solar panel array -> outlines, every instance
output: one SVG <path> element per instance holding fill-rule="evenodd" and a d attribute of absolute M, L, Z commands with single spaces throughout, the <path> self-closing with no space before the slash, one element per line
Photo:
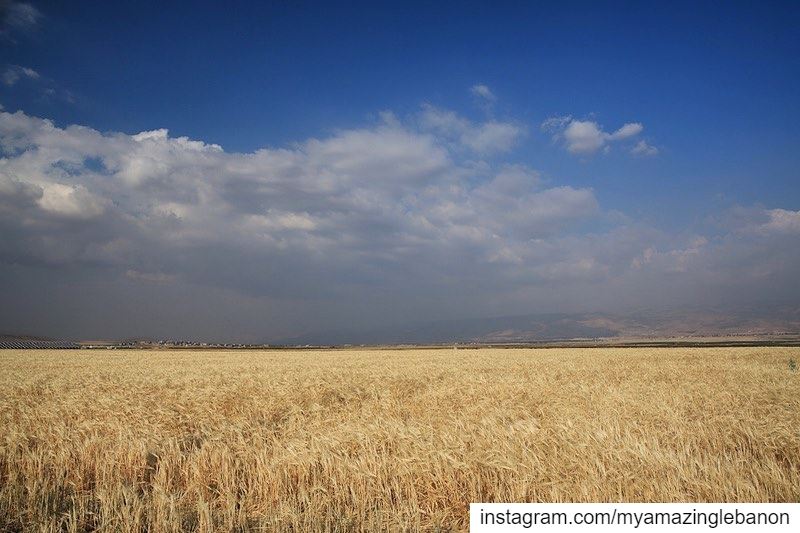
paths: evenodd
<path fill-rule="evenodd" d="M 80 348 L 80 345 L 76 343 L 67 341 L 47 340 L 0 339 L 0 349 L 76 349 Z"/>

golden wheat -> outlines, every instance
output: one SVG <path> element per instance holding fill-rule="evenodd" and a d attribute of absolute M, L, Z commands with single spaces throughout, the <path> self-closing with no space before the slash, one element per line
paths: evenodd
<path fill-rule="evenodd" d="M 797 348 L 535 349 L 197 352 L 175 351 L 2 351 L 0 387 L 0 528 L 7 530 L 75 531 L 292 530 L 461 530 L 468 526 L 468 502 L 659 501 L 798 501 L 800 497 L 800 376 L 788 369 L 788 360 L 800 356 Z"/>

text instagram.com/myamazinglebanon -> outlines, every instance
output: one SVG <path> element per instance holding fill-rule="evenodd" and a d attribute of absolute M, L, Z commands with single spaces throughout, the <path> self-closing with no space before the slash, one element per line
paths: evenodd
<path fill-rule="evenodd" d="M 551 532 L 584 531 L 611 531 L 642 530 L 655 532 L 664 531 L 792 531 L 800 522 L 800 504 L 789 503 L 773 504 L 703 504 L 681 503 L 657 504 L 539 504 L 510 503 L 472 503 L 470 507 L 470 530 L 474 532 L 489 531 L 527 531 L 535 529 Z"/>

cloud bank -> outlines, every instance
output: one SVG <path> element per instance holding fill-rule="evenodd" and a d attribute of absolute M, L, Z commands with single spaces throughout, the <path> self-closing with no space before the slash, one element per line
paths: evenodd
<path fill-rule="evenodd" d="M 411 318 L 492 315 L 617 305 L 638 305 L 661 298 L 687 301 L 697 295 L 697 286 L 724 296 L 734 285 L 749 294 L 777 292 L 797 295 L 797 287 L 784 285 L 800 268 L 797 245 L 800 234 L 800 211 L 749 207 L 705 235 L 672 235 L 603 209 L 593 189 L 542 179 L 538 170 L 513 162 L 508 155 L 528 135 L 525 127 L 512 121 L 474 122 L 446 109 L 425 105 L 417 115 L 401 118 L 387 112 L 374 124 L 296 143 L 292 146 L 237 153 L 203 141 L 171 136 L 165 128 L 136 134 L 104 133 L 82 126 L 63 126 L 19 112 L 0 112 L 0 259 L 4 289 L 33 301 L 30 308 L 3 306 L 0 316 L 9 325 L 39 322 L 71 331 L 92 332 L 103 327 L 138 334 L 170 328 L 192 336 L 257 340 L 357 321 L 382 325 Z M 559 127 L 569 151 L 585 154 L 641 134 L 642 125 L 631 122 L 608 134 L 596 124 L 570 120 Z M 98 316 L 80 325 L 68 312 L 77 305 L 95 309 Z M 44 286 L 57 302 L 49 314 L 41 310 Z M 118 310 L 116 321 L 97 307 L 97 298 Z"/>

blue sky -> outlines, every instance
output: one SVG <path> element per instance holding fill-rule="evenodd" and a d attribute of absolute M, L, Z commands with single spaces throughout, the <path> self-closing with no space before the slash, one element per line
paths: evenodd
<path fill-rule="evenodd" d="M 27 87 L 3 93 L 4 106 L 67 123 L 87 124 L 101 131 L 134 132 L 165 127 L 174 134 L 211 141 L 236 152 L 283 145 L 341 128 L 357 127 L 385 108 L 408 114 L 425 101 L 470 115 L 480 115 L 466 89 L 479 82 L 488 85 L 498 96 L 497 115 L 515 117 L 534 125 L 553 115 L 589 116 L 610 127 L 629 120 L 644 123 L 648 136 L 662 147 L 659 161 L 565 161 L 537 135 L 518 147 L 518 159 L 584 184 L 607 183 L 598 193 L 615 207 L 653 209 L 653 197 L 677 199 L 687 186 L 695 193 L 681 203 L 682 216 L 701 217 L 704 205 L 723 194 L 729 202 L 760 202 L 795 207 L 800 199 L 796 181 L 799 103 L 800 11 L 791 3 L 690 3 L 656 6 L 639 3 L 504 3 L 500 6 L 473 3 L 409 4 L 245 3 L 232 9 L 211 1 L 186 4 L 95 2 L 68 4 L 36 4 L 42 15 L 40 32 L 18 37 L 16 45 L 3 47 L 8 63 L 33 67 L 75 98 L 72 103 L 43 99 Z M 676 224 L 666 216 L 660 223 Z"/>
<path fill-rule="evenodd" d="M 130 251 L 126 261 L 93 256 L 99 246 L 132 241 L 134 249 L 159 247 L 141 235 L 133 240 L 120 220 L 161 202 L 195 230 L 212 220 L 191 218 L 166 191 L 203 191 L 198 181 L 176 183 L 177 175 L 203 181 L 203 172 L 221 173 L 229 178 L 193 205 L 230 210 L 228 192 L 248 189 L 234 160 L 264 149 L 307 157 L 299 171 L 309 182 L 296 190 L 273 187 L 257 206 L 293 224 L 307 224 L 304 244 L 277 239 L 288 261 L 279 268 L 259 254 L 256 241 L 230 252 L 235 261 L 265 261 L 264 268 L 292 272 L 291 264 L 309 264 L 304 247 L 347 216 L 339 246 L 350 241 L 346 229 L 367 222 L 385 234 L 360 235 L 350 258 L 388 239 L 404 254 L 420 237 L 403 225 L 417 215 L 434 225 L 478 229 L 503 243 L 491 252 L 479 247 L 491 264 L 501 249 L 521 265 L 517 271 L 490 270 L 486 293 L 531 293 L 528 304 L 512 295 L 475 309 L 471 316 L 546 307 L 570 309 L 579 304 L 553 305 L 564 288 L 533 249 L 541 239 L 575 261 L 604 266 L 591 274 L 597 305 L 604 305 L 615 282 L 633 306 L 650 298 L 619 270 L 640 263 L 649 248 L 672 260 L 686 252 L 698 265 L 663 266 L 672 273 L 652 274 L 661 280 L 685 273 L 679 293 L 692 294 L 692 269 L 727 268 L 731 280 L 758 246 L 787 247 L 800 220 L 800 149 L 800 9 L 791 2 L 662 4 L 581 2 L 527 3 L 257 3 L 230 6 L 217 3 L 5 2 L 0 47 L 0 100 L 9 122 L 14 111 L 25 117 L 4 128 L 6 190 L 18 195 L 30 184 L 33 206 L 63 217 L 35 235 L 7 221 L 4 267 L 29 280 L 42 276 L 78 291 L 75 280 L 126 278 L 163 286 L 185 283 L 211 291 L 231 291 L 231 308 L 238 297 L 266 298 L 253 307 L 309 315 L 304 291 L 280 295 L 255 272 L 241 285 L 234 274 L 188 273 L 186 266 Z M 409 273 L 402 257 L 367 257 L 363 271 L 332 261 L 343 272 L 325 282 L 339 287 L 355 302 L 345 316 L 364 321 L 382 301 L 368 280 L 413 295 L 429 289 L 407 285 L 430 271 Z M 404 221 L 354 217 L 354 205 L 337 210 L 309 199 L 309 184 L 321 184 L 333 174 L 352 199 L 359 195 L 411 217 Z M 454 273 L 453 287 L 433 303 L 409 296 L 392 319 L 458 314 L 462 304 L 452 293 L 486 271 Z M 424 179 L 406 175 L 410 189 L 377 189 L 355 184 L 354 172 L 366 172 L 365 180 L 380 179 L 382 165 L 400 165 L 395 156 L 401 150 L 413 162 L 431 157 Z M 136 138 L 156 150 L 144 156 L 152 175 L 134 179 L 119 161 L 132 161 L 133 147 L 110 147 L 110 137 L 167 129 L 168 137 Z M 174 154 L 187 147 L 155 149 L 182 137 L 219 147 L 225 155 L 199 169 Z M 781 293 L 776 284 L 797 265 L 782 257 L 776 271 L 752 263 L 752 294 Z M 120 223 L 119 233 L 89 238 L 90 229 L 73 227 L 63 218 L 77 208 L 99 213 L 94 228 Z M 559 192 L 566 204 L 586 211 L 566 222 L 544 218 L 541 195 Z M 530 176 L 530 190 L 499 200 L 500 174 L 511 166 Z M 85 254 L 56 260 L 35 249 L 46 239 L 74 238 Z M 495 218 L 480 184 L 496 184 L 491 203 L 502 212 L 511 197 L 529 199 L 525 217 Z M 370 151 L 377 159 L 354 170 L 331 156 L 337 150 Z M 749 244 L 748 251 L 729 251 L 773 223 L 781 228 L 781 242 Z M 465 188 L 435 205 L 421 200 L 423 188 Z M 84 126 L 104 138 L 76 149 L 72 124 Z M 215 239 L 180 244 L 196 260 L 205 259 Z M 36 118 L 48 119 L 64 133 L 57 140 L 43 141 Z M 449 268 L 464 250 L 429 258 L 431 272 Z M 334 304 L 302 327 L 336 326 Z M 586 241 L 565 252 L 568 240 L 597 240 L 595 255 L 576 258 Z M 246 179 L 269 181 L 279 171 L 265 163 Z M 44 157 L 58 148 L 60 156 L 26 168 L 24 155 Z M 53 314 L 52 326 L 68 331 L 67 311 Z M 237 222 L 222 239 L 235 241 L 247 231 Z M 619 244 L 621 231 L 637 232 L 636 244 Z M 389 280 L 380 261 L 388 261 L 401 272 Z M 465 223 L 455 207 L 471 208 L 473 220 Z M 134 290 L 110 280 L 104 290 Z M 603 246 L 615 248 L 615 260 L 604 257 Z M 243 213 L 226 211 L 225 225 Z M 690 253 L 697 238 L 708 241 Z"/>

